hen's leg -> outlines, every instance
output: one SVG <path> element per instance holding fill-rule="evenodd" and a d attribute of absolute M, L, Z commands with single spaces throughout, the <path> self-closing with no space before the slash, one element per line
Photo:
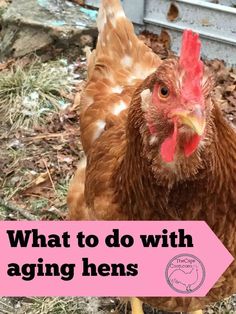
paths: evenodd
<path fill-rule="evenodd" d="M 132 299 L 131 297 L 130 303 L 131 301 L 132 314 L 144 314 L 142 307 L 142 302 L 137 298 L 133 297 Z"/>
<path fill-rule="evenodd" d="M 198 311 L 189 312 L 189 314 L 203 314 L 203 311 L 201 310 L 196 310 Z"/>

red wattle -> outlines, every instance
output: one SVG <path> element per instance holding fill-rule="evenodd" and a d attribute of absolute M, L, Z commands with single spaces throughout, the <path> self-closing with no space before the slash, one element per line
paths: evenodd
<path fill-rule="evenodd" d="M 164 162 L 168 163 L 173 161 L 175 153 L 177 141 L 177 121 L 174 121 L 174 130 L 173 134 L 164 141 L 161 146 L 161 156 Z"/>
<path fill-rule="evenodd" d="M 191 140 L 187 142 L 187 143 L 184 147 L 184 153 L 186 157 L 188 157 L 195 151 L 198 146 L 199 143 L 201 139 L 201 136 L 200 136 L 196 134 L 196 135 L 193 136 Z"/>

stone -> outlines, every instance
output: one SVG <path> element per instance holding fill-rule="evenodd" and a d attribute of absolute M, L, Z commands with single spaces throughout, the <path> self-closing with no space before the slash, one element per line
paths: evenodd
<path fill-rule="evenodd" d="M 2 17 L 2 39 L 0 51 L 0 59 L 2 60 L 7 57 L 19 57 L 38 50 L 52 43 L 59 42 L 61 45 L 68 46 L 72 43 L 82 47 L 86 44 L 93 42 L 93 39 L 97 37 L 96 19 L 97 11 L 85 8 L 70 1 L 62 0 L 13 0 Z"/>

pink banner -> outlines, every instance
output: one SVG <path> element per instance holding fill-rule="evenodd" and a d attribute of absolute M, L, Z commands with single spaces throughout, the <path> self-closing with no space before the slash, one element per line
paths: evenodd
<path fill-rule="evenodd" d="M 0 221 L 0 273 L 1 279 L 0 296 L 205 296 L 220 276 L 234 259 L 204 221 L 112 221 L 44 222 L 40 221 L 28 222 L 24 221 L 10 222 Z"/>

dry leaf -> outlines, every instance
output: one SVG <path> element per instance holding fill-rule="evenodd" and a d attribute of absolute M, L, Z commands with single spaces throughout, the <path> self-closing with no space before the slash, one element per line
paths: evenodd
<path fill-rule="evenodd" d="M 47 172 L 43 172 L 45 173 L 41 173 L 33 182 L 32 185 L 38 185 L 48 180 L 49 178 L 48 174 Z"/>
<path fill-rule="evenodd" d="M 0 71 L 1 71 L 7 68 L 15 62 L 15 60 L 13 59 L 11 59 L 3 63 L 0 63 Z"/>
<path fill-rule="evenodd" d="M 236 85 L 230 85 L 226 87 L 225 91 L 228 92 L 233 92 L 235 90 L 236 86 Z"/>
<path fill-rule="evenodd" d="M 236 82 L 236 73 L 232 72 L 231 74 L 230 72 L 230 77 L 232 77 Z"/>

